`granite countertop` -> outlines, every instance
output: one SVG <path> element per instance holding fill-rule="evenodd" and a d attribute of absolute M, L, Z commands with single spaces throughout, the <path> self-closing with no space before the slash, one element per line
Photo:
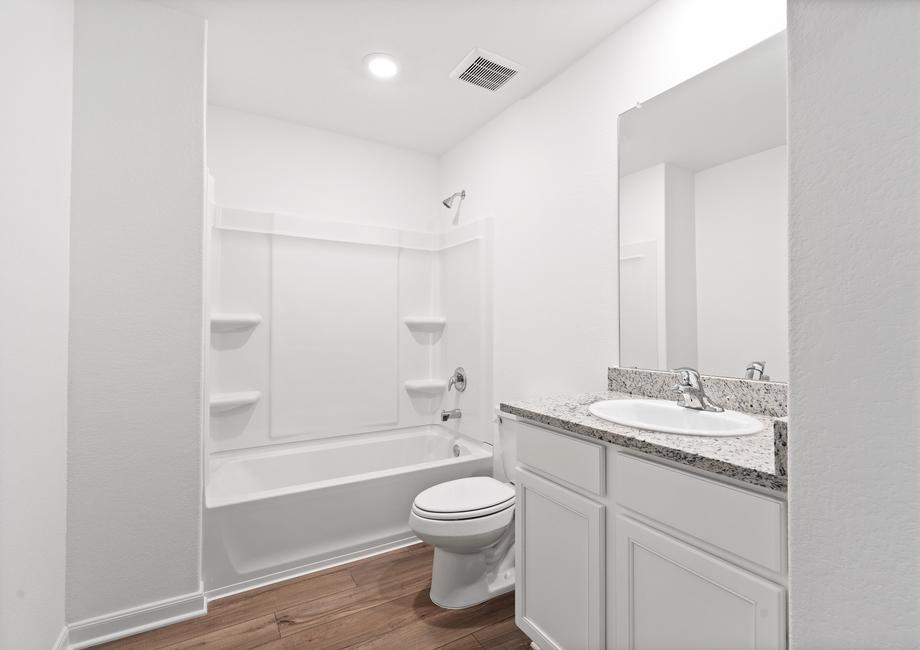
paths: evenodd
<path fill-rule="evenodd" d="M 579 435 L 597 439 L 696 468 L 780 492 L 786 492 L 785 449 L 786 426 L 784 420 L 754 413 L 747 413 L 764 423 L 764 431 L 753 435 L 734 437 L 708 437 L 667 434 L 624 426 L 595 417 L 588 412 L 588 405 L 599 400 L 636 399 L 636 395 L 610 391 L 500 403 L 500 411 Z"/>

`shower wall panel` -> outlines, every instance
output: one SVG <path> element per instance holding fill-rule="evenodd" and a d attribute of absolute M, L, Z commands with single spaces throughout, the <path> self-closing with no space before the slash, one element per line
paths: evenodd
<path fill-rule="evenodd" d="M 295 436 L 312 438 L 359 432 L 375 427 L 398 425 L 398 249 L 384 247 L 283 237 L 274 237 L 272 254 L 271 345 L 271 437 L 276 438 Z"/>
<path fill-rule="evenodd" d="M 463 408 L 463 419 L 445 424 L 448 429 L 488 442 L 492 441 L 489 375 L 491 366 L 490 273 L 491 227 L 485 222 L 466 224 L 441 233 L 394 230 L 265 213 L 219 209 L 211 245 L 211 312 L 221 316 L 212 328 L 207 388 L 214 399 L 248 395 L 250 399 L 235 408 L 214 408 L 209 419 L 208 452 L 212 453 L 438 423 L 441 408 Z M 446 380 L 456 366 L 465 366 L 471 378 L 465 394 L 446 390 Z M 444 327 L 417 327 L 418 320 L 432 317 L 446 320 Z"/>

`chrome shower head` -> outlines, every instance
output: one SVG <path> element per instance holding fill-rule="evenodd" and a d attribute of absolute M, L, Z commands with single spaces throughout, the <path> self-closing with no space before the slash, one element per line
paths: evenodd
<path fill-rule="evenodd" d="M 451 208 L 455 199 L 459 197 L 462 203 L 466 196 L 465 190 L 462 190 L 453 194 L 441 202 L 447 208 Z"/>

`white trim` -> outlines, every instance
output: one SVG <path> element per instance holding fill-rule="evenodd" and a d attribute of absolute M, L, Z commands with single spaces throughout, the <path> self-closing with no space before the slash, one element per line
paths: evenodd
<path fill-rule="evenodd" d="M 294 215 L 224 207 L 217 206 L 215 226 L 220 229 L 226 229 L 348 243 L 429 250 L 436 249 L 437 239 L 433 233 L 420 232 L 380 226 L 329 220 Z"/>
<path fill-rule="evenodd" d="M 207 591 L 204 596 L 208 602 L 246 591 L 283 581 L 381 554 L 421 542 L 414 534 L 410 536 L 381 544 L 372 547 L 352 552 L 274 573 L 264 576 Z"/>
<path fill-rule="evenodd" d="M 453 227 L 442 233 L 407 230 L 389 227 L 338 221 L 295 215 L 217 206 L 213 206 L 215 214 L 214 227 L 221 229 L 356 244 L 380 246 L 436 252 L 486 237 L 489 226 L 488 218 Z"/>
<path fill-rule="evenodd" d="M 199 591 L 83 620 L 69 625 L 69 650 L 76 650 L 115 640 L 203 615 L 207 613 L 207 605 L 203 589 Z"/>
<path fill-rule="evenodd" d="M 68 627 L 65 623 L 60 631 L 53 645 L 52 646 L 51 650 L 67 650 L 69 643 Z"/>

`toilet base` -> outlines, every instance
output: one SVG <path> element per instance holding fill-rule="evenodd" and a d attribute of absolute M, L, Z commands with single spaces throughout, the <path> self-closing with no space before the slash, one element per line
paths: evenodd
<path fill-rule="evenodd" d="M 455 553 L 436 546 L 434 553 L 430 597 L 433 603 L 445 609 L 461 609 L 476 605 L 513 590 L 515 585 L 514 544 L 513 526 L 493 545 L 481 551 L 472 553 Z"/>

